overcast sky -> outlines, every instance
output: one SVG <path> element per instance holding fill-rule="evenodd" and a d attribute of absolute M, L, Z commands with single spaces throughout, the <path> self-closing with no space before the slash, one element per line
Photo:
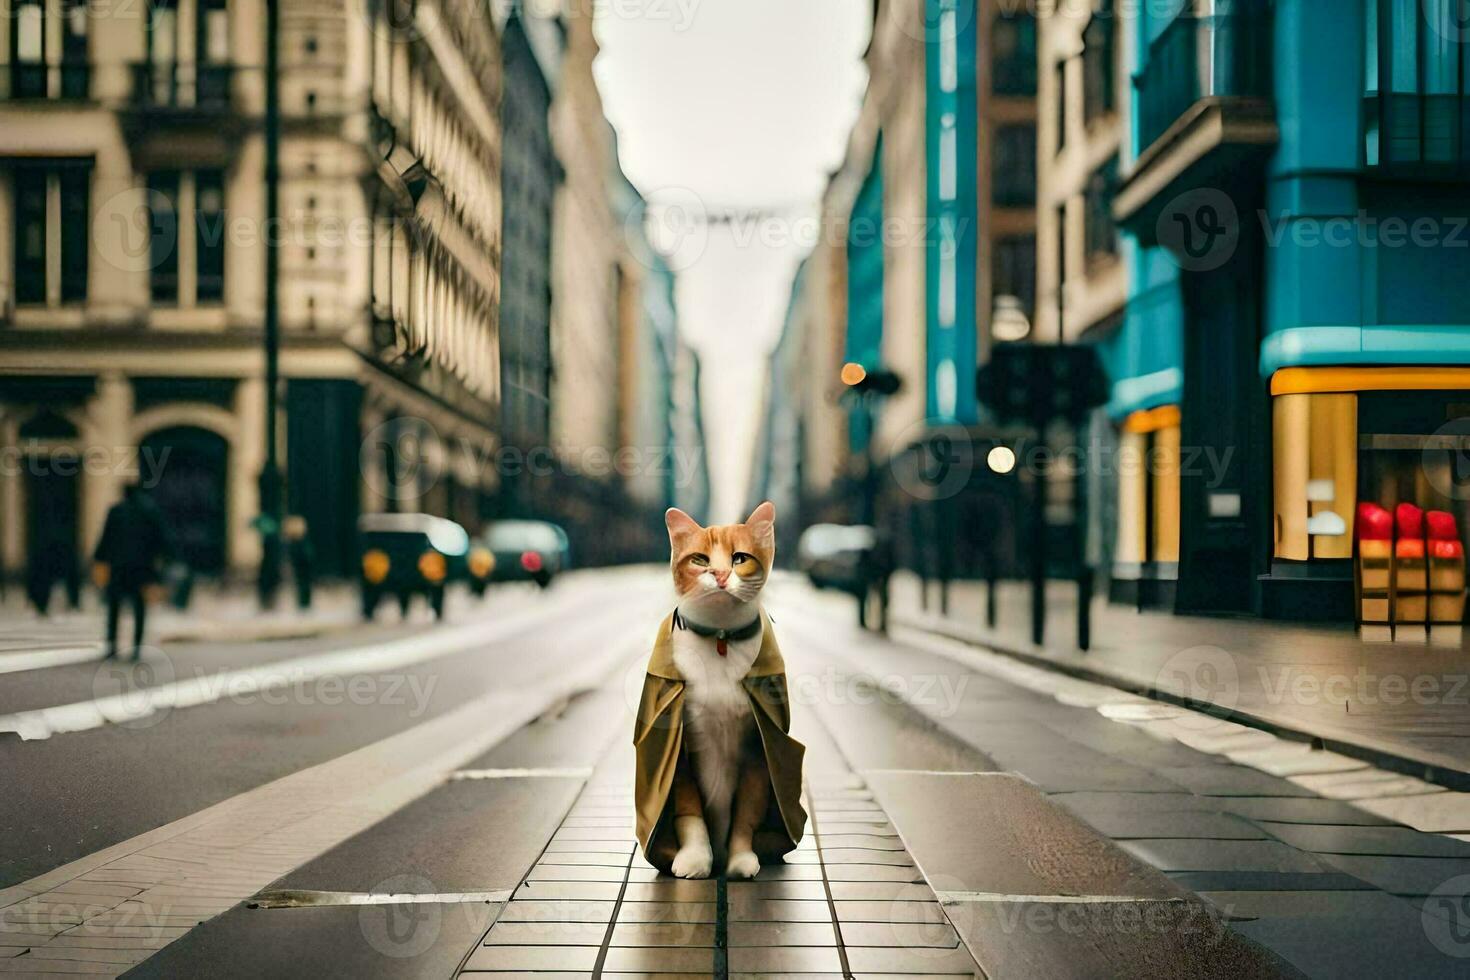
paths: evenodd
<path fill-rule="evenodd" d="M 705 432 L 710 452 L 714 521 L 742 520 L 750 476 L 751 449 L 762 410 L 766 357 L 778 338 L 794 268 L 811 245 L 813 209 L 841 157 L 867 81 L 861 58 L 868 40 L 871 0 L 597 0 L 597 32 L 602 52 L 595 68 L 607 115 L 618 133 L 622 169 L 658 212 L 658 233 L 679 276 L 677 299 L 682 332 L 703 358 Z M 700 214 L 748 210 L 771 213 L 772 218 L 706 226 Z"/>

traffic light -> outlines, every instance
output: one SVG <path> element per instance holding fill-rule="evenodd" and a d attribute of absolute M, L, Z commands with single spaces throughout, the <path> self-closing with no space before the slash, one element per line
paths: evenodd
<path fill-rule="evenodd" d="M 1107 379 L 1094 348 L 1089 345 L 1041 345 L 1030 343 L 1007 343 L 994 346 L 990 361 L 977 371 L 977 398 L 1004 423 L 1023 423 L 1040 427 L 1057 418 L 1076 423 L 1082 421 L 1091 410 L 1107 402 L 1109 392 Z"/>
<path fill-rule="evenodd" d="M 899 375 L 889 370 L 880 369 L 869 371 L 857 362 L 849 362 L 843 366 L 840 376 L 843 383 L 857 394 L 873 394 L 887 397 L 895 394 L 902 388 L 902 381 Z"/>

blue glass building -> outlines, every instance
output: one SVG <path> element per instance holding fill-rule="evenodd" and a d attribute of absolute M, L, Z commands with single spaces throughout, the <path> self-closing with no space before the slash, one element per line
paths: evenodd
<path fill-rule="evenodd" d="M 1124 224 L 1131 291 L 1124 325 L 1102 348 L 1113 383 L 1109 413 L 1149 462 L 1137 477 L 1120 461 L 1120 553 L 1137 558 L 1130 595 L 1187 612 L 1255 612 L 1288 617 L 1352 618 L 1353 519 L 1359 502 L 1408 503 L 1456 512 L 1463 532 L 1469 515 L 1449 476 L 1452 462 L 1441 432 L 1470 413 L 1470 302 L 1462 283 L 1470 267 L 1470 97 L 1470 29 L 1454 20 L 1453 0 L 1220 0 L 1166 17 L 1147 4 L 1136 22 L 1132 149 L 1114 211 Z"/>

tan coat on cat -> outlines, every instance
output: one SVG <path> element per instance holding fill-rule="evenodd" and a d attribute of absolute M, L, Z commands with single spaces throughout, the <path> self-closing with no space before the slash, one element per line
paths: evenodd
<path fill-rule="evenodd" d="M 668 874 L 679 845 L 675 835 L 673 788 L 677 771 L 689 772 L 683 717 L 685 682 L 674 663 L 671 636 L 673 616 L 663 621 L 649 662 L 634 731 L 636 758 L 635 799 L 638 840 L 648 863 Z M 790 705 L 784 662 L 767 616 L 758 656 L 743 681 L 758 731 L 773 791 L 767 812 L 754 837 L 754 850 L 764 864 L 793 850 L 805 832 L 806 814 L 800 803 L 803 745 L 789 735 Z"/>

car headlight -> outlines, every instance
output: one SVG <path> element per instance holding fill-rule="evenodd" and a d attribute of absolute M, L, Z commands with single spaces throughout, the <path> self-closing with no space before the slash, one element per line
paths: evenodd
<path fill-rule="evenodd" d="M 364 553 L 361 559 L 363 578 L 371 584 L 379 584 L 386 578 L 391 566 L 390 559 L 386 553 L 378 549 L 373 549 Z"/>
<path fill-rule="evenodd" d="M 487 549 L 477 548 L 471 551 L 468 557 L 468 567 L 471 573 L 477 578 L 483 579 L 489 577 L 495 566 L 495 561 L 493 553 Z"/>
<path fill-rule="evenodd" d="M 436 584 L 442 583 L 447 578 L 447 564 L 443 555 L 436 551 L 430 550 L 423 553 L 418 560 L 417 567 L 424 579 L 431 583 Z"/>

